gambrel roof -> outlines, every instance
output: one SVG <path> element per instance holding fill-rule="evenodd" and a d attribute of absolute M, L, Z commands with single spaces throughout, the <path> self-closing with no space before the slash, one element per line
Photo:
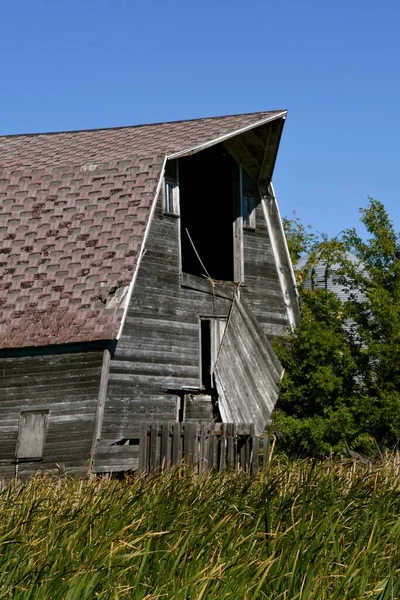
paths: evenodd
<path fill-rule="evenodd" d="M 188 154 L 284 117 L 286 110 L 109 129 L 0 137 L 0 348 L 13 348 L 116 339 L 123 312 L 123 291 L 131 283 L 141 250 L 155 197 L 162 178 L 166 157 Z M 265 146 L 260 140 L 260 153 Z"/>

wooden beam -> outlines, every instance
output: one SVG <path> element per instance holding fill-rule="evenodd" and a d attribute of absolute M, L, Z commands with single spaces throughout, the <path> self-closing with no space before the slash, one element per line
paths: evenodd
<path fill-rule="evenodd" d="M 251 139 L 255 143 L 259 145 L 262 152 L 264 152 L 265 148 L 265 144 L 264 140 L 260 137 L 256 130 L 252 130 L 248 132 L 247 131 L 246 137 Z"/>
<path fill-rule="evenodd" d="M 107 348 L 103 353 L 103 359 L 99 391 L 96 412 L 91 453 L 91 461 L 93 461 L 96 448 L 97 442 L 100 439 L 106 398 L 110 361 L 110 353 Z"/>
<path fill-rule="evenodd" d="M 260 169 L 260 163 L 255 157 L 253 152 L 251 151 L 246 142 L 243 138 L 243 135 L 240 139 L 239 137 L 241 147 L 248 158 L 253 163 L 256 168 L 258 173 L 259 173 Z"/>

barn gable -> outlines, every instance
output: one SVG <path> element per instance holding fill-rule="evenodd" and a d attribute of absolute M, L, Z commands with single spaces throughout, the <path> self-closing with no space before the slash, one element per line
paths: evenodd
<path fill-rule="evenodd" d="M 227 319 L 237 288 L 241 287 L 247 303 L 266 336 L 280 335 L 299 318 L 291 267 L 271 183 L 272 174 L 286 111 L 271 112 L 115 129 L 0 138 L 0 194 L 2 201 L 0 272 L 0 355 L 6 375 L 1 379 L 0 426 L 11 441 L 5 450 L 0 440 L 0 466 L 19 463 L 14 445 L 23 423 L 31 423 L 32 432 L 52 431 L 56 422 L 68 424 L 83 452 L 69 461 L 67 444 L 65 462 L 71 470 L 94 458 L 100 471 L 113 467 L 109 449 L 125 440 L 137 439 L 139 422 L 144 419 L 179 419 L 179 407 L 186 403 L 186 418 L 209 420 L 217 416 L 218 406 L 210 400 L 216 389 L 208 389 L 201 372 L 206 352 L 204 339 L 213 340 L 216 318 Z M 94 364 L 82 359 L 81 377 L 92 386 L 90 405 L 75 390 L 65 396 L 51 387 L 51 374 L 44 365 L 60 365 L 60 383 L 72 380 L 80 353 L 92 353 Z M 44 442 L 42 458 L 49 469 L 61 457 Z M 246 184 L 258 198 L 244 218 L 243 196 Z M 47 389 L 55 402 L 40 401 L 42 389 Z M 40 362 L 22 378 L 22 364 L 33 365 Z M 21 417 L 27 406 L 36 417 Z M 81 433 L 80 422 L 86 421 L 86 434 Z M 88 430 L 94 439 L 88 443 Z"/>

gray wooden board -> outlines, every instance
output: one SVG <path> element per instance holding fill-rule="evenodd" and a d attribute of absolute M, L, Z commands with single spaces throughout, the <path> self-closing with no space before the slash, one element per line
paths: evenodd
<path fill-rule="evenodd" d="M 258 324 L 244 300 L 237 297 L 234 302 L 220 350 L 214 372 L 218 392 L 220 412 L 224 422 L 237 423 L 254 423 L 257 436 L 261 434 L 268 422 L 278 396 L 278 388 L 277 384 L 282 371 L 279 361 L 262 329 Z"/>

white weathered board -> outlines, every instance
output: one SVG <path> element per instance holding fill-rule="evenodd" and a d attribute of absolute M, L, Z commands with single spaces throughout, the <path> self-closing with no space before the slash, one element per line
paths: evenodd
<path fill-rule="evenodd" d="M 43 455 L 43 450 L 48 419 L 48 411 L 26 411 L 21 413 L 19 423 L 19 429 L 16 448 L 16 459 L 40 459 Z"/>
<path fill-rule="evenodd" d="M 219 399 L 219 408 L 222 421 L 236 424 L 243 423 L 254 423 L 256 435 L 261 435 L 269 421 L 279 393 L 278 388 L 278 383 L 282 373 L 282 367 L 269 341 L 244 300 L 237 296 L 234 301 L 220 349 L 214 371 L 215 380 Z"/>

